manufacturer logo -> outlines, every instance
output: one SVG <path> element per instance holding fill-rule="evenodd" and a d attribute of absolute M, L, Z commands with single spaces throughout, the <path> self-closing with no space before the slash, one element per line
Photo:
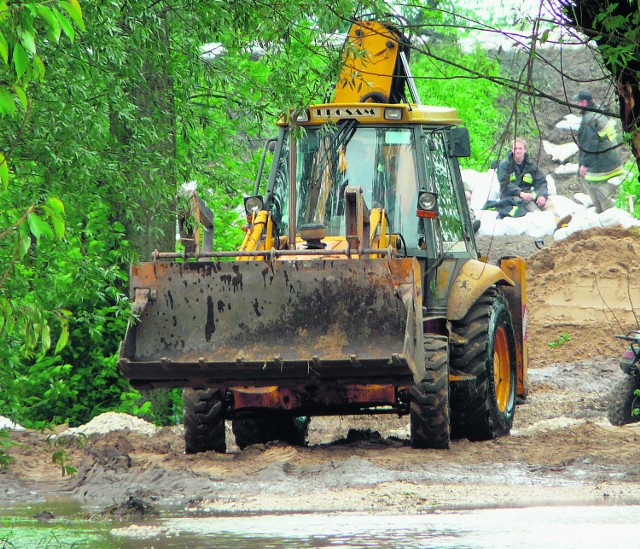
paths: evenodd
<path fill-rule="evenodd" d="M 381 117 L 383 111 L 378 107 L 318 107 L 313 110 L 315 118 L 372 118 Z"/>

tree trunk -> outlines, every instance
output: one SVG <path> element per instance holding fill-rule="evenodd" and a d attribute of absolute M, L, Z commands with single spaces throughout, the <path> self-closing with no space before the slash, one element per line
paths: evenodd
<path fill-rule="evenodd" d="M 144 37 L 145 61 L 135 80 L 129 75 L 123 79 L 127 84 L 127 93 L 132 104 L 136 106 L 140 119 L 148 121 L 155 131 L 157 139 L 144 143 L 143 149 L 151 156 L 156 155 L 162 162 L 148 169 L 141 168 L 135 151 L 140 149 L 141 143 L 133 144 L 134 135 L 132 130 L 123 119 L 112 111 L 110 130 L 122 150 L 129 151 L 128 171 L 132 178 L 143 179 L 144 185 L 154 189 L 165 189 L 161 194 L 162 203 L 151 203 L 140 198 L 137 204 L 138 218 L 127 225 L 128 238 L 141 260 L 149 260 L 154 249 L 165 251 L 175 251 L 175 218 L 173 214 L 177 181 L 175 166 L 176 152 L 176 119 L 172 75 L 168 62 L 171 58 L 170 43 L 170 31 L 167 19 L 167 14 L 164 10 L 149 16 L 145 14 L 134 24 L 153 30 Z M 130 21 L 129 17 L 123 17 L 122 31 L 133 34 L 137 30 L 123 21 Z"/>

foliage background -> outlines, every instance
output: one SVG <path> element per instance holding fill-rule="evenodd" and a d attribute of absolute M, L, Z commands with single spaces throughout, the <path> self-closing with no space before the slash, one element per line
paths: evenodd
<path fill-rule="evenodd" d="M 378 1 L 287 2 L 143 1 L 28 1 L 10 3 L 0 0 L 0 266 L 0 413 L 33 428 L 50 422 L 77 425 L 108 409 L 148 415 L 159 422 L 178 422 L 181 408 L 176 393 L 162 412 L 154 412 L 117 372 L 116 356 L 128 319 L 128 265 L 154 250 L 175 247 L 175 198 L 183 182 L 194 181 L 216 217 L 215 249 L 236 249 L 242 236 L 237 211 L 244 193 L 251 193 L 264 139 L 272 135 L 274 118 L 288 107 L 329 99 L 341 57 L 334 33 L 345 32 L 355 13 L 388 13 L 390 6 Z M 500 84 L 500 67 L 481 50 L 466 54 L 456 42 L 466 24 L 464 7 L 443 2 L 422 2 L 403 7 L 407 23 L 428 42 L 412 55 L 412 67 L 423 102 L 456 107 L 471 132 L 473 154 L 464 167 L 487 169 L 511 113 L 502 106 L 512 90 Z M 636 176 L 625 192 L 638 193 Z"/>
<path fill-rule="evenodd" d="M 175 197 L 182 183 L 194 181 L 216 216 L 216 249 L 235 249 L 242 238 L 236 208 L 252 188 L 264 137 L 273 131 L 272 121 L 286 106 L 306 104 L 312 96 L 325 96 L 329 86 L 326 74 L 337 67 L 337 49 L 329 57 L 317 37 L 345 25 L 340 13 L 353 13 L 353 2 L 311 7 L 305 2 L 290 2 L 285 5 L 226 2 L 118 2 L 99 0 L 79 5 L 77 1 L 0 3 L 0 74 L 0 82 L 13 82 L 13 87 L 0 87 L 0 151 L 0 173 L 5 188 L 0 194 L 0 265 L 7 266 L 0 284 L 0 413 L 33 428 L 49 422 L 79 424 L 106 410 L 150 413 L 117 372 L 116 356 L 128 320 L 128 264 L 155 249 L 172 249 L 175 245 Z M 177 421 L 177 407 L 172 405 L 159 421 Z M 216 43 L 217 55 L 203 55 L 205 44 Z M 48 203 L 65 206 L 58 216 Z"/>

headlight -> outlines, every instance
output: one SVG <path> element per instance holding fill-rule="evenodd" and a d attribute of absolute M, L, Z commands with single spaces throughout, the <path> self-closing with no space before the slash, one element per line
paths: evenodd
<path fill-rule="evenodd" d="M 437 195 L 430 192 L 423 191 L 418 194 L 418 204 L 417 217 L 432 218 L 436 217 Z"/>
<path fill-rule="evenodd" d="M 250 196 L 244 198 L 244 203 L 245 211 L 247 216 L 251 216 L 263 209 L 263 199 L 259 196 Z"/>
<path fill-rule="evenodd" d="M 387 120 L 402 120 L 403 114 L 403 109 L 395 108 L 385 108 L 384 111 L 384 118 Z"/>
<path fill-rule="evenodd" d="M 295 118 L 298 123 L 304 122 L 308 122 L 310 118 L 309 117 L 309 111 L 306 109 L 303 110 L 295 113 Z"/>

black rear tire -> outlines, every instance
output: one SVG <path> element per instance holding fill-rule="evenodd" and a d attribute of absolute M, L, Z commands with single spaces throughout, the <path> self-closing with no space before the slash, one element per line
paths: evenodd
<path fill-rule="evenodd" d="M 305 446 L 310 418 L 304 417 L 295 417 L 274 413 L 267 412 L 238 417 L 232 420 L 232 430 L 235 436 L 237 446 L 242 450 L 248 446 L 255 444 L 262 444 L 278 440 L 296 446 Z"/>
<path fill-rule="evenodd" d="M 225 406 L 222 391 L 213 389 L 199 390 L 188 388 L 183 390 L 185 441 L 185 454 L 192 454 L 209 451 L 214 451 L 220 453 L 225 453 L 226 449 L 225 422 Z"/>
<path fill-rule="evenodd" d="M 381 92 L 369 92 L 361 97 L 359 102 L 363 103 L 367 102 L 378 103 L 389 103 L 389 99 L 386 95 Z"/>
<path fill-rule="evenodd" d="M 640 408 L 640 397 L 635 394 L 635 390 L 640 388 L 640 383 L 632 376 L 626 375 L 616 383 L 611 392 L 608 408 L 608 419 L 612 425 L 620 426 L 640 421 L 640 415 L 634 416 L 632 412 L 636 409 Z"/>
<path fill-rule="evenodd" d="M 451 369 L 474 376 L 473 380 L 453 383 L 451 387 L 451 402 L 452 432 L 455 437 L 465 437 L 473 441 L 492 439 L 509 434 L 513 421 L 516 403 L 516 344 L 510 312 L 504 295 L 495 287 L 485 292 L 471 308 L 463 319 L 453 324 L 453 330 L 464 343 L 453 346 L 451 353 Z"/>
<path fill-rule="evenodd" d="M 410 403 L 410 415 L 411 447 L 416 448 L 444 449 L 449 448 L 450 440 L 449 394 L 448 376 L 449 372 L 448 338 L 439 336 L 426 336 L 424 341 L 426 376 L 422 381 L 410 389 L 412 399 Z"/>

